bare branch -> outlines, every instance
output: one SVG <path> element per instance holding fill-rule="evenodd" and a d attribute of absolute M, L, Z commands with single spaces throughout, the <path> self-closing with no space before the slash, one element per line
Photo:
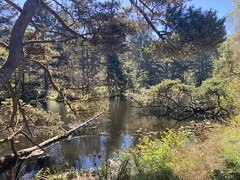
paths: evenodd
<path fill-rule="evenodd" d="M 20 133 L 23 127 L 22 125 L 18 130 L 8 137 L 4 139 L 2 139 L 0 140 L 0 144 L 7 143 L 12 139 L 18 134 Z"/>
<path fill-rule="evenodd" d="M 67 10 L 62 4 L 55 0 L 53 0 L 56 4 L 60 6 L 64 12 L 68 14 L 72 19 L 74 21 L 74 18 L 72 14 L 67 11 Z M 74 24 L 75 22 L 72 23 Z"/>
<path fill-rule="evenodd" d="M 28 135 L 27 133 L 21 130 L 20 133 L 26 137 L 32 144 L 36 146 L 40 149 L 46 153 L 46 150 L 33 141 Z"/>
<path fill-rule="evenodd" d="M 0 46 L 6 49 L 8 49 L 9 48 L 7 44 L 4 42 L 0 41 Z"/>
<path fill-rule="evenodd" d="M 154 9 L 152 9 L 145 3 L 141 0 L 138 1 L 145 7 L 154 15 L 155 14 L 153 10 Z M 167 25 L 165 21 L 162 19 L 158 18 L 156 19 L 162 23 L 162 24 Z M 160 33 L 161 33 L 161 31 L 157 31 Z M 165 34 L 167 33 L 165 32 L 164 32 Z M 163 34 L 162 33 L 162 35 L 163 35 Z"/>
<path fill-rule="evenodd" d="M 75 31 L 70 28 L 57 13 L 50 7 L 44 2 L 42 1 L 44 0 L 41 0 L 41 2 L 42 6 L 54 16 L 58 21 L 68 32 L 77 37 L 79 37 L 85 39 L 86 39 L 85 37 L 79 34 Z"/>
<path fill-rule="evenodd" d="M 90 126 L 95 123 L 99 121 L 99 120 L 103 114 L 104 113 L 100 113 L 100 114 L 88 120 L 74 128 L 65 133 L 64 135 L 60 136 L 56 136 L 45 141 L 36 146 L 18 151 L 19 152 L 16 152 L 18 156 L 14 156 L 13 154 L 2 157 L 0 157 L 0 174 L 6 169 L 16 164 L 17 160 L 22 159 L 26 159 L 30 157 L 43 155 L 42 154 L 44 153 L 43 149 L 46 149 L 60 141 L 65 139 L 81 128 Z"/>
<path fill-rule="evenodd" d="M 11 148 L 15 157 L 18 157 L 18 154 L 15 148 L 14 140 L 14 136 L 12 139 L 10 139 Z"/>
<path fill-rule="evenodd" d="M 10 126 L 12 126 L 15 122 L 16 124 L 15 120 L 17 116 L 18 106 L 18 102 L 17 104 L 19 96 L 18 97 L 17 92 L 15 92 L 10 82 L 11 81 L 7 81 L 6 86 L 8 89 L 11 95 L 12 101 L 12 110 L 11 119 Z"/>
<path fill-rule="evenodd" d="M 134 0 L 129 0 L 134 7 L 139 11 L 147 22 L 148 24 L 152 29 L 159 37 L 159 38 L 164 39 L 163 34 L 160 33 L 160 32 L 154 25 L 151 21 L 148 16 L 144 11 L 144 10 L 140 8 Z"/>
<path fill-rule="evenodd" d="M 14 8 L 20 12 L 22 12 L 22 8 L 20 7 L 16 4 L 10 0 L 3 0 L 6 2 Z"/>
<path fill-rule="evenodd" d="M 73 36 L 75 37 L 71 37 L 59 40 L 33 40 L 25 42 L 24 45 L 33 44 L 37 44 L 35 43 L 42 44 L 47 44 L 52 43 L 65 42 L 70 41 L 77 38 L 78 37 Z"/>

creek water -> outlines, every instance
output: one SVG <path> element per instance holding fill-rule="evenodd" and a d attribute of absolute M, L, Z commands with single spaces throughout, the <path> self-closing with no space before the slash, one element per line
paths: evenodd
<path fill-rule="evenodd" d="M 141 128 L 145 131 L 162 131 L 168 128 L 178 128 L 179 124 L 174 121 L 156 117 L 151 114 L 148 108 L 139 108 L 133 107 L 132 103 L 125 99 L 121 98 L 116 98 L 110 101 L 108 119 L 105 125 L 101 130 L 107 132 L 107 134 L 98 135 L 80 136 L 74 137 L 73 139 L 65 140 L 49 148 L 48 152 L 49 156 L 46 158 L 34 160 L 29 160 L 24 163 L 25 177 L 28 177 L 28 174 L 32 174 L 43 167 L 48 167 L 57 171 L 59 171 L 73 167 L 77 169 L 87 169 L 95 167 L 101 167 L 102 163 L 115 152 L 122 149 L 126 150 L 131 146 L 137 143 L 138 139 L 135 135 L 135 131 Z M 69 120 L 66 115 L 66 110 L 64 104 L 53 101 L 48 101 L 45 108 L 54 112 L 57 112 L 61 115 L 63 122 L 64 120 L 67 124 Z M 23 143 L 18 145 L 21 150 L 21 147 L 32 146 L 29 142 Z M 36 138 L 35 141 L 40 142 L 41 138 Z M 10 152 L 1 152 L 5 154 Z"/>

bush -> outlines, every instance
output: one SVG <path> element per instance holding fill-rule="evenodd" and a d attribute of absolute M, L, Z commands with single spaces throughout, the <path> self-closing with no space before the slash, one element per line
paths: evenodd
<path fill-rule="evenodd" d="M 179 120 L 183 120 L 195 117 L 195 119 L 217 119 L 226 118 L 233 114 L 238 108 L 238 92 L 233 89 L 231 85 L 234 83 L 224 79 L 214 77 L 204 81 L 200 87 L 194 87 L 183 83 L 179 80 L 165 80 L 152 88 L 149 95 L 151 98 L 149 105 L 153 107 L 158 107 L 157 112 L 162 112 L 174 119 Z"/>
<path fill-rule="evenodd" d="M 130 150 L 131 160 L 133 168 L 137 172 L 135 176 L 137 180 L 138 179 L 144 179 L 145 177 L 149 177 L 146 179 L 176 179 L 172 171 L 174 165 L 173 162 L 176 150 L 183 148 L 186 148 L 186 143 L 188 142 L 188 138 L 186 134 L 182 132 L 175 132 L 175 130 L 169 130 L 161 134 L 161 139 L 154 139 L 150 136 L 143 136 L 139 145 L 137 145 L 137 148 Z"/>

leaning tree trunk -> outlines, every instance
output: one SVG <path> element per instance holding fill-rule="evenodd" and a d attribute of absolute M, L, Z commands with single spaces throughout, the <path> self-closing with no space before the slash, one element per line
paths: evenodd
<path fill-rule="evenodd" d="M 27 159 L 31 157 L 39 157 L 39 156 L 44 154 L 46 149 L 55 144 L 63 140 L 77 132 L 79 129 L 83 128 L 87 128 L 92 126 L 96 126 L 101 119 L 101 118 L 104 113 L 105 112 L 103 112 L 98 115 L 84 122 L 68 131 L 63 135 L 59 136 L 56 136 L 45 141 L 36 146 L 21 150 L 17 152 L 14 153 L 16 154 L 11 154 L 6 156 L 0 157 L 0 174 L 9 169 L 15 166 L 17 162 L 19 162 L 22 160 Z M 2 140 L 2 143 L 8 142 L 8 141 L 13 139 L 15 135 L 22 132 L 21 129 L 20 130 L 7 139 Z"/>
<path fill-rule="evenodd" d="M 24 34 L 27 27 L 31 21 L 40 3 L 40 0 L 27 0 L 24 5 L 23 9 L 20 15 L 14 25 L 11 34 L 9 45 L 7 48 L 9 49 L 9 55 L 6 61 L 0 69 L 0 90 L 2 90 L 6 82 L 14 71 L 20 65 L 23 60 L 24 55 L 23 52 L 23 44 Z"/>

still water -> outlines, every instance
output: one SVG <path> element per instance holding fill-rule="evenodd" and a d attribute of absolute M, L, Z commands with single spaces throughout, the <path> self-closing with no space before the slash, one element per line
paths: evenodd
<path fill-rule="evenodd" d="M 94 167 L 101 167 L 102 163 L 114 153 L 120 150 L 127 150 L 131 146 L 137 143 L 138 138 L 136 135 L 135 131 L 141 128 L 146 131 L 160 131 L 165 130 L 168 128 L 177 128 L 178 124 L 174 121 L 170 120 L 157 118 L 158 117 L 151 115 L 148 108 L 139 108 L 133 107 L 132 103 L 125 99 L 121 98 L 116 98 L 110 101 L 108 119 L 103 127 L 101 127 L 101 131 L 106 133 L 102 134 L 85 136 L 80 136 L 67 140 L 61 142 L 49 148 L 48 152 L 49 156 L 47 158 L 35 160 L 29 160 L 23 165 L 26 172 L 32 173 L 42 167 L 48 167 L 52 169 L 60 171 L 64 169 L 73 167 L 77 169 L 88 169 Z M 64 104 L 53 101 L 49 101 L 46 105 L 47 110 L 50 110 L 54 112 L 58 112 L 61 116 L 63 121 L 67 123 L 70 121 L 66 117 L 66 111 Z"/>

